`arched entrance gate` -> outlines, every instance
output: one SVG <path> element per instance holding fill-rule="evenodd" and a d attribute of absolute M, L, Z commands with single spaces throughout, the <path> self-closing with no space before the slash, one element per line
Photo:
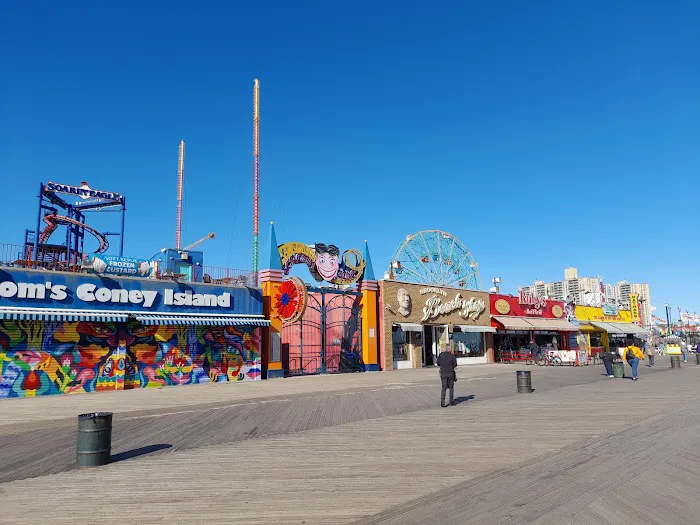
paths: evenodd
<path fill-rule="evenodd" d="M 307 287 L 308 301 L 303 318 L 298 321 L 283 324 L 281 337 L 282 365 L 286 376 L 332 373 L 341 373 L 365 371 L 362 359 L 362 318 L 360 301 L 362 297 L 362 292 L 321 288 Z"/>

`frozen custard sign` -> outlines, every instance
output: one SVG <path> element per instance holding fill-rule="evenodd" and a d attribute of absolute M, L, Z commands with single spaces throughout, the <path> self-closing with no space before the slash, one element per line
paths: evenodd
<path fill-rule="evenodd" d="M 484 300 L 473 297 L 466 299 L 458 292 L 454 299 L 443 303 L 441 298 L 437 295 L 433 295 L 426 300 L 426 305 L 423 309 L 423 316 L 420 322 L 424 322 L 431 319 L 435 319 L 442 315 L 447 315 L 457 310 L 462 318 L 476 321 L 481 314 L 485 311 L 486 305 Z M 442 295 L 446 295 L 442 290 Z"/>

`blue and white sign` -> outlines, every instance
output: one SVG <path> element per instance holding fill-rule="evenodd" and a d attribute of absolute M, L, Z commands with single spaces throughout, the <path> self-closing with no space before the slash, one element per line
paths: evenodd
<path fill-rule="evenodd" d="M 102 275 L 119 275 L 141 277 L 147 277 L 151 274 L 152 268 L 148 260 L 125 257 L 95 254 L 91 259 L 92 265 L 92 270 L 96 273 Z"/>
<path fill-rule="evenodd" d="M 123 201 L 123 197 L 118 193 L 92 189 L 86 182 L 82 182 L 80 186 L 69 185 L 48 181 L 44 188 L 45 192 L 68 194 L 77 196 L 84 200 L 91 199 L 96 199 L 104 201 L 111 201 L 116 203 L 120 203 Z"/>
<path fill-rule="evenodd" d="M 262 295 L 260 289 L 218 286 L 199 283 L 183 283 L 142 279 L 32 270 L 20 270 L 3 267 L 0 271 L 0 307 L 12 307 L 97 310 L 140 313 L 188 313 L 262 315 Z"/>
<path fill-rule="evenodd" d="M 619 310 L 617 306 L 613 304 L 609 303 L 602 303 L 602 310 L 604 315 L 609 316 L 616 316 L 619 314 Z"/>

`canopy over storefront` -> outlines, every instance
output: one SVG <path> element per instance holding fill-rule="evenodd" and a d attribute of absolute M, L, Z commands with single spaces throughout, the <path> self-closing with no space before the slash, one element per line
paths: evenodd
<path fill-rule="evenodd" d="M 589 324 L 610 334 L 627 335 L 639 335 L 646 334 L 646 330 L 636 324 L 628 323 L 598 322 L 592 320 Z"/>
<path fill-rule="evenodd" d="M 507 330 L 528 330 L 551 331 L 579 331 L 578 327 L 564 319 L 554 319 L 532 318 L 505 316 L 493 316 L 493 319 L 502 325 Z"/>

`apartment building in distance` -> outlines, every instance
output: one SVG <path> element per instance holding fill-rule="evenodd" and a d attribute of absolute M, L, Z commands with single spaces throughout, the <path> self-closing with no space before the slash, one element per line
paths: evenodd
<path fill-rule="evenodd" d="M 621 281 L 614 285 L 602 283 L 600 277 L 579 277 L 577 268 L 569 267 L 564 270 L 564 280 L 552 282 L 536 281 L 531 285 L 518 288 L 526 291 L 535 296 L 557 301 L 572 302 L 577 305 L 592 306 L 600 306 L 604 303 L 614 304 L 622 309 L 630 309 L 630 295 L 635 294 L 639 295 L 641 306 L 640 315 L 643 326 L 650 326 L 652 314 L 649 285 L 645 283 L 635 284 L 625 281 Z"/>

